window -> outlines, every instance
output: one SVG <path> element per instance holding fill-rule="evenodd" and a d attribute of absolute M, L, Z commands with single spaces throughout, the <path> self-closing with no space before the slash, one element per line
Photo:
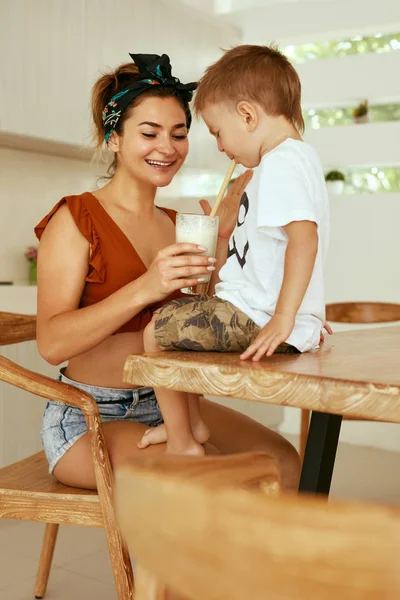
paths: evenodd
<path fill-rule="evenodd" d="M 345 176 L 346 180 L 344 190 L 344 194 L 373 193 L 400 192 L 400 167 L 387 166 L 385 167 L 352 167 L 345 169 L 340 169 Z"/>
<path fill-rule="evenodd" d="M 357 35 L 346 39 L 302 44 L 296 46 L 292 45 L 282 48 L 283 53 L 295 64 L 300 64 L 312 60 L 316 60 L 328 58 L 343 57 L 362 54 L 373 53 L 380 53 L 400 50 L 400 32 L 388 34 L 377 33 L 371 36 L 367 36 Z"/>
<path fill-rule="evenodd" d="M 341 125 L 347 125 L 354 124 L 353 117 L 354 107 L 318 109 L 311 109 L 303 111 L 306 128 L 318 129 L 322 127 Z M 369 114 L 371 122 L 400 121 L 400 103 L 369 105 Z"/>

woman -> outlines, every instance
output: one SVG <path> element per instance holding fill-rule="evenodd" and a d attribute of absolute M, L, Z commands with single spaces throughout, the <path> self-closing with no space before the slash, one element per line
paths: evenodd
<path fill-rule="evenodd" d="M 60 374 L 59 379 L 89 392 L 98 403 L 112 466 L 143 452 L 155 454 L 164 452 L 164 443 L 141 451 L 136 447 L 147 428 L 159 425 L 163 420 L 153 392 L 150 388 L 132 388 L 122 382 L 123 365 L 128 354 L 143 352 L 143 328 L 150 322 L 154 310 L 164 302 L 180 295 L 180 288 L 194 283 L 187 277 L 195 275 L 199 280 L 213 269 L 213 261 L 202 255 L 203 249 L 191 244 L 175 244 L 175 212 L 155 206 L 156 189 L 169 184 L 182 165 L 188 153 L 188 133 L 191 121 L 189 105 L 196 84 L 183 84 L 172 75 L 168 56 L 131 55 L 134 63 L 125 64 L 99 78 L 92 89 L 92 112 L 98 148 L 105 141 L 114 153 L 111 181 L 95 192 L 63 198 L 34 230 L 40 240 L 38 267 L 38 343 L 40 354 L 53 365 L 68 361 L 68 366 Z M 283 487 L 294 489 L 298 484 L 299 458 L 293 447 L 280 436 L 242 414 L 202 399 L 202 413 L 210 433 L 210 442 L 221 453 L 264 451 L 275 457 L 280 465 Z M 80 410 L 50 401 L 43 416 L 42 439 L 51 470 L 59 481 L 71 486 L 95 488 L 96 484 L 87 432 L 83 415 Z M 231 190 L 222 211 L 237 204 L 235 198 L 243 187 L 243 178 Z"/>

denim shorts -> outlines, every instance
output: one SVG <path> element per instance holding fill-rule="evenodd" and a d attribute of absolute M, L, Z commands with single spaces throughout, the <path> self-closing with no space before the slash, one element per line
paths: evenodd
<path fill-rule="evenodd" d="M 152 388 L 119 389 L 99 387 L 80 383 L 69 379 L 63 374 L 62 370 L 59 375 L 58 380 L 78 388 L 92 395 L 98 405 L 100 416 L 102 423 L 117 421 L 130 421 L 144 424 L 151 427 L 155 427 L 163 423 L 161 412 Z M 82 436 L 87 432 L 86 424 L 84 415 L 80 409 L 57 401 L 50 401 L 47 405 L 43 416 L 41 434 L 42 443 L 49 465 L 49 472 L 52 473 L 56 465 L 68 449 Z"/>

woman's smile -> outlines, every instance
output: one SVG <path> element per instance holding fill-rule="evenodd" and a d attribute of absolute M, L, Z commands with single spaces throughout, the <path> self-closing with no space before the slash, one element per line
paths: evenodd
<path fill-rule="evenodd" d="M 162 161 L 149 159 L 145 159 L 145 162 L 154 169 L 158 171 L 163 171 L 161 172 L 167 171 L 173 167 L 174 167 L 177 161 L 176 160 L 172 161 Z"/>

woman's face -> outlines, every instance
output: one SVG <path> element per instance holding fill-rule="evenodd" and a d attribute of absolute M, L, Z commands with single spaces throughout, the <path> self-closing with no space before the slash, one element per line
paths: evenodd
<path fill-rule="evenodd" d="M 117 169 L 125 169 L 131 177 L 158 187 L 163 187 L 169 184 L 184 162 L 188 153 L 188 135 L 185 112 L 177 99 L 172 97 L 147 97 L 134 108 L 131 114 L 124 122 L 123 134 L 119 136 L 114 133 L 110 138 L 109 147 L 118 154 Z"/>

